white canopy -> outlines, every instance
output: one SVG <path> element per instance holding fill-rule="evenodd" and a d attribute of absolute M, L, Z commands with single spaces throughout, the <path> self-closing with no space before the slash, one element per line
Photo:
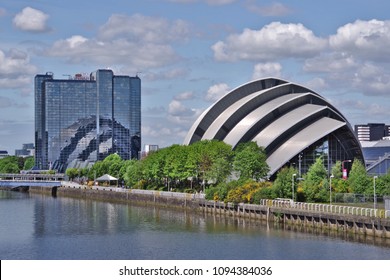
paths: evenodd
<path fill-rule="evenodd" d="M 96 179 L 96 181 L 117 181 L 118 179 L 108 174 L 106 174 Z"/>

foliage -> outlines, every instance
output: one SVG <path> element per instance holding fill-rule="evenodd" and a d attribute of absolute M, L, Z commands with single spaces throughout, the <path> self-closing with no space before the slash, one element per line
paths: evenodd
<path fill-rule="evenodd" d="M 263 148 L 258 146 L 256 142 L 249 142 L 245 143 L 240 143 L 237 147 L 235 153 L 233 164 L 233 169 L 238 172 L 241 180 L 252 179 L 258 181 L 262 178 L 266 177 L 269 171 L 269 167 L 266 162 L 266 156 L 265 152 Z"/>
<path fill-rule="evenodd" d="M 79 176 L 79 170 L 76 168 L 67 168 L 65 174 L 70 178 L 68 179 L 72 180 L 77 177 Z"/>
<path fill-rule="evenodd" d="M 24 158 L 13 156 L 7 156 L 7 157 L 0 159 L 0 173 L 19 173 L 23 168 L 25 160 Z"/>
<path fill-rule="evenodd" d="M 276 197 L 283 198 L 292 198 L 292 194 L 293 180 L 294 182 L 294 189 L 298 188 L 297 187 L 296 180 L 297 169 L 292 167 L 284 167 L 279 171 L 275 180 L 273 184 L 273 191 Z M 294 178 L 293 179 L 293 174 L 295 174 Z"/>
<path fill-rule="evenodd" d="M 373 184 L 372 181 L 367 174 L 366 168 L 365 167 L 361 161 L 357 159 L 356 158 L 353 162 L 350 174 L 349 175 L 348 181 L 350 186 L 351 192 L 361 194 L 373 194 L 372 187 Z"/>
<path fill-rule="evenodd" d="M 318 157 L 315 162 L 315 163 L 311 165 L 307 173 L 304 177 L 304 181 L 302 183 L 302 189 L 304 196 L 305 201 L 312 202 L 320 202 L 329 200 L 328 196 L 329 186 L 327 176 L 327 172 L 324 166 L 323 159 L 322 157 Z"/>
<path fill-rule="evenodd" d="M 25 158 L 25 159 L 23 167 L 23 170 L 29 170 L 33 168 L 35 164 L 35 160 L 34 157 L 29 157 Z"/>

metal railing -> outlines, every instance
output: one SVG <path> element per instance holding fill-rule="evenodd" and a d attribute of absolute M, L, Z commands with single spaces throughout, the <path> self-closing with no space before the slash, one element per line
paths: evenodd
<path fill-rule="evenodd" d="M 260 205 L 272 207 L 285 208 L 293 208 L 299 210 L 316 212 L 334 214 L 352 215 L 370 217 L 386 218 L 390 218 L 390 210 L 368 208 L 352 206 L 347 206 L 326 204 L 312 203 L 295 202 L 287 200 L 278 200 L 260 199 Z"/>

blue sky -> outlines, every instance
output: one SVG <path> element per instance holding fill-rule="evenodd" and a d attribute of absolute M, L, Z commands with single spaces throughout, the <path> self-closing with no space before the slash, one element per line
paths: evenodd
<path fill-rule="evenodd" d="M 182 142 L 191 125 L 203 111 L 224 94 L 242 84 L 258 78 L 274 76 L 304 85 L 321 94 L 342 112 L 352 125 L 360 123 L 377 122 L 390 123 L 390 2 L 385 0 L 359 1 L 322 1 L 302 0 L 298 1 L 228 0 L 145 0 L 141 1 L 119 0 L 106 1 L 42 0 L 25 1 L 5 0 L 0 3 L 0 150 L 8 150 L 11 155 L 25 143 L 34 142 L 34 102 L 33 79 L 37 73 L 53 72 L 57 80 L 78 73 L 88 73 L 103 68 L 111 68 L 115 74 L 138 75 L 142 78 L 142 144 L 156 144 L 163 147 Z"/>

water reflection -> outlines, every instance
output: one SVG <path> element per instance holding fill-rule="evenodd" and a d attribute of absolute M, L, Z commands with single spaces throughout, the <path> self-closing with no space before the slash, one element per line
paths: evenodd
<path fill-rule="evenodd" d="M 10 213 L 0 220 L 0 256 L 4 259 L 390 259 L 390 240 L 327 231 L 315 228 L 296 226 L 276 226 L 263 221 L 195 213 L 189 210 L 183 211 L 175 211 L 166 208 L 115 203 L 82 199 L 65 198 L 42 195 L 0 192 L 0 207 L 1 213 Z"/>

